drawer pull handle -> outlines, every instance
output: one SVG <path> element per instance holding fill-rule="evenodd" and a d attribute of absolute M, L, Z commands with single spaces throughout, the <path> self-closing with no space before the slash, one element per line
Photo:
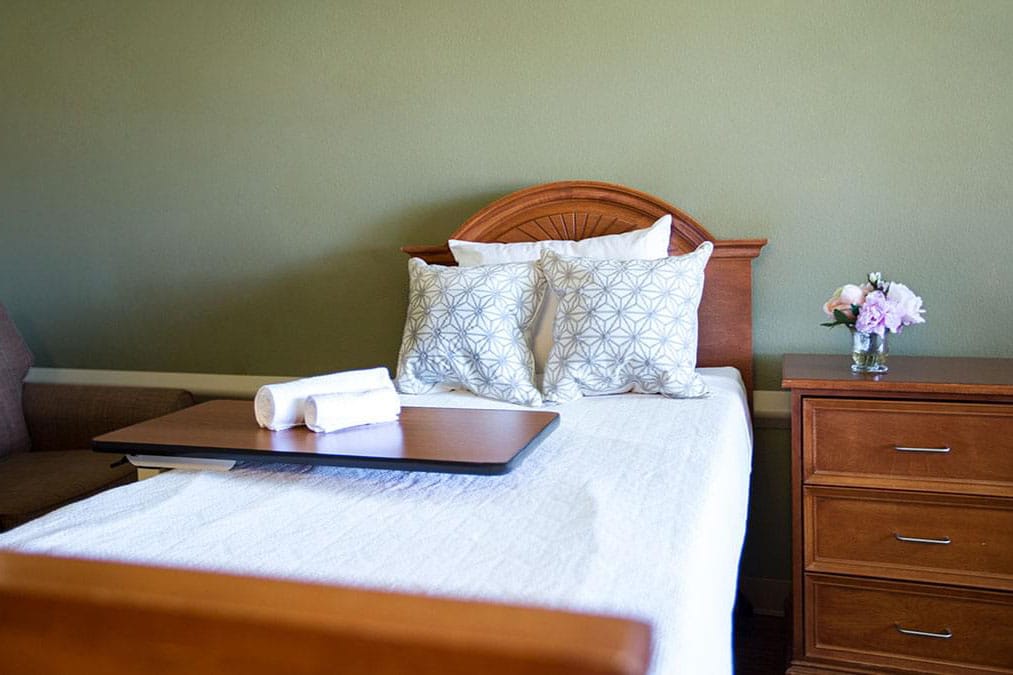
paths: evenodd
<path fill-rule="evenodd" d="M 896 623 L 895 625 L 896 630 L 902 634 L 920 637 L 924 637 L 942 639 L 949 639 L 953 637 L 953 634 L 951 630 L 947 628 L 940 632 L 921 631 L 912 629 L 907 629 Z"/>
<path fill-rule="evenodd" d="M 948 453 L 951 449 L 947 447 L 929 448 L 919 447 L 895 446 L 895 451 L 905 452 L 928 453 Z"/>
<path fill-rule="evenodd" d="M 895 539 L 902 542 L 929 544 L 947 545 L 951 543 L 951 539 L 948 537 L 944 537 L 940 539 L 912 537 L 904 536 L 898 533 L 894 533 Z"/>

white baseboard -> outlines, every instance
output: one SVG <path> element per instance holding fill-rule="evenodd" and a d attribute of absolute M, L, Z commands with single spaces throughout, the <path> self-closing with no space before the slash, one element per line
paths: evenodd
<path fill-rule="evenodd" d="M 739 590 L 751 604 L 755 614 L 770 616 L 784 616 L 785 602 L 791 591 L 791 580 L 774 579 L 753 577 L 740 577 L 738 586 Z"/>
<path fill-rule="evenodd" d="M 31 368 L 25 382 L 44 383 L 180 388 L 188 390 L 200 399 L 219 398 L 252 399 L 261 385 L 296 379 L 292 376 L 273 376 L 162 372 L 48 368 Z"/>
<path fill-rule="evenodd" d="M 25 380 L 29 382 L 94 385 L 137 386 L 180 388 L 188 390 L 200 399 L 213 398 L 227 398 L 252 399 L 261 385 L 291 380 L 296 377 L 282 375 L 274 376 L 113 370 L 48 368 L 32 368 Z M 790 415 L 790 396 L 788 392 L 763 390 L 756 390 L 754 394 L 754 425 L 763 428 L 787 428 Z"/>

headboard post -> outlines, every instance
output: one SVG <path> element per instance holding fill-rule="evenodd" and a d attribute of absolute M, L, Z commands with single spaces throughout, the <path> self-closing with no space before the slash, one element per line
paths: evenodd
<path fill-rule="evenodd" d="M 715 240 L 715 250 L 705 271 L 705 285 L 698 313 L 699 324 L 697 366 L 711 366 L 730 365 L 736 367 L 741 373 L 751 404 L 753 388 L 752 309 L 752 260 L 758 256 L 767 240 Z"/>

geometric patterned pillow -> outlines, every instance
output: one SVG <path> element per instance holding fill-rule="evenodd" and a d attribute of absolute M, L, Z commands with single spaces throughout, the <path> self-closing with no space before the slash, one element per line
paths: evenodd
<path fill-rule="evenodd" d="M 542 405 L 542 398 L 534 382 L 534 364 L 529 342 L 530 326 L 545 289 L 545 279 L 535 262 L 465 267 L 447 267 L 427 264 L 417 257 L 409 260 L 409 295 L 407 315 L 398 362 L 396 384 L 399 392 L 411 394 L 428 393 L 442 386 L 466 389 L 480 396 L 528 406 Z"/>
<path fill-rule="evenodd" d="M 548 358 L 543 387 L 545 400 L 559 403 L 590 395 L 627 392 L 658 393 L 680 399 L 707 395 L 707 387 L 695 370 L 697 346 L 697 311 L 704 284 L 704 270 L 713 249 L 712 242 L 704 242 L 695 251 L 685 255 L 654 260 L 605 260 L 565 257 L 550 251 L 543 252 L 540 262 L 552 291 L 560 299 L 554 325 L 554 343 Z"/>
<path fill-rule="evenodd" d="M 450 239 L 448 245 L 455 260 L 461 266 L 538 261 L 542 251 L 548 249 L 565 256 L 604 259 L 656 259 L 668 256 L 673 217 L 666 213 L 648 228 L 617 234 L 597 236 L 579 240 L 546 240 L 505 243 L 474 242 Z M 536 373 L 544 373 L 548 355 L 552 344 L 553 321 L 558 307 L 554 294 L 547 294 L 542 305 L 538 310 L 532 328 L 532 351 L 534 355 Z"/>

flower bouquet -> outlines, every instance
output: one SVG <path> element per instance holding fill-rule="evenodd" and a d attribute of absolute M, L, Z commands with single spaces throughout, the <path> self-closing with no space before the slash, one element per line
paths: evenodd
<path fill-rule="evenodd" d="M 901 333 L 904 327 L 914 324 L 924 323 L 922 303 L 922 298 L 916 295 L 903 283 L 883 281 L 881 273 L 869 273 L 866 283 L 860 285 L 848 284 L 839 288 L 823 307 L 824 312 L 834 320 L 820 324 L 831 328 L 838 325 L 846 325 L 852 331 L 852 370 L 856 372 L 884 372 L 888 369 L 885 363 L 888 352 L 887 333 Z"/>

